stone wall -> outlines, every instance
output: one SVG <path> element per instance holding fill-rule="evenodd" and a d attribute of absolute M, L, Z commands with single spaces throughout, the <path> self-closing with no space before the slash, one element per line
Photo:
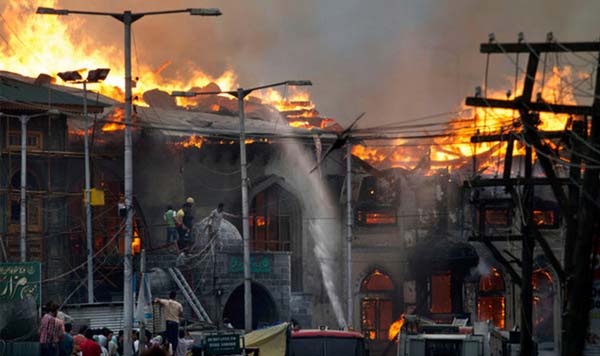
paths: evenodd
<path fill-rule="evenodd" d="M 241 248 L 225 247 L 213 255 L 210 252 L 187 265 L 179 267 L 200 300 L 203 306 L 214 322 L 219 322 L 222 318 L 223 311 L 228 299 L 237 287 L 243 285 L 243 256 Z M 290 285 L 290 254 L 286 252 L 262 252 L 252 254 L 253 282 L 265 288 L 276 306 L 279 321 L 288 321 L 290 317 L 291 290 Z M 158 268 L 166 271 L 171 267 L 175 266 L 176 256 L 172 255 L 148 255 L 147 260 L 148 269 Z M 153 295 L 160 297 L 167 296 L 171 288 L 177 288 L 171 280 L 167 281 L 154 281 Z M 178 298 L 183 301 L 183 295 Z M 163 273 L 161 279 L 165 278 Z"/>

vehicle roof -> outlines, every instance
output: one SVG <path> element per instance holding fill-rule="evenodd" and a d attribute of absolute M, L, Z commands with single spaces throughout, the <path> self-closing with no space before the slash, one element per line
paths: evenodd
<path fill-rule="evenodd" d="M 294 330 L 292 333 L 292 338 L 299 338 L 322 337 L 350 338 L 358 338 L 363 339 L 364 337 L 360 332 L 352 331 L 329 330 L 311 329 L 303 329 L 301 330 Z"/>

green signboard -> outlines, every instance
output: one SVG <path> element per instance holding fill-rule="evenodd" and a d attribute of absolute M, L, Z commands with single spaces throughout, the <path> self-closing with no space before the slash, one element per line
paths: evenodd
<path fill-rule="evenodd" d="M 251 272 L 256 273 L 269 273 L 272 271 L 271 260 L 268 256 L 251 256 Z M 228 273 L 242 273 L 244 268 L 243 264 L 243 260 L 242 256 L 230 256 L 229 260 Z"/>
<path fill-rule="evenodd" d="M 9 303 L 13 301 L 35 298 L 36 302 L 39 304 L 41 300 L 41 267 L 39 262 L 24 262 L 22 263 L 0 263 L 0 303 Z"/>
<path fill-rule="evenodd" d="M 240 336 L 241 335 L 229 333 L 227 334 L 216 334 L 208 335 L 205 337 L 206 355 L 232 355 L 241 353 Z"/>

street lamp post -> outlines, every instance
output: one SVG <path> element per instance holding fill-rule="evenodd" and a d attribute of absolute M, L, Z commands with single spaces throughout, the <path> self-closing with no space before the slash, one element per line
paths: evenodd
<path fill-rule="evenodd" d="M 132 202 L 133 198 L 132 142 L 131 121 L 132 100 L 131 65 L 131 27 L 134 22 L 145 16 L 156 15 L 182 13 L 199 16 L 220 16 L 222 12 L 218 9 L 210 9 L 190 8 L 186 9 L 135 13 L 128 11 L 121 13 L 86 11 L 38 7 L 37 14 L 59 15 L 80 14 L 85 15 L 110 16 L 124 24 L 124 58 L 125 80 L 125 126 L 124 149 L 124 192 L 126 213 L 124 247 L 124 320 L 124 347 L 125 356 L 130 356 L 132 352 L 132 342 L 131 338 L 133 318 L 132 270 L 132 252 L 131 247 L 133 228 L 132 222 L 133 216 Z"/>
<path fill-rule="evenodd" d="M 26 197 L 27 181 L 27 124 L 30 119 L 47 115 L 50 113 L 54 114 L 59 112 L 53 110 L 43 113 L 31 115 L 13 115 L 0 113 L 1 117 L 15 118 L 19 119 L 21 126 L 21 157 L 20 192 L 20 262 L 26 262 L 27 258 L 27 244 L 26 240 L 27 236 L 27 201 Z"/>
<path fill-rule="evenodd" d="M 254 91 L 283 85 L 294 86 L 308 86 L 313 84 L 309 81 L 304 80 L 302 81 L 287 81 L 245 89 L 240 87 L 235 91 L 201 92 L 191 92 L 175 91 L 170 95 L 174 96 L 193 97 L 199 95 L 210 95 L 227 94 L 237 98 L 238 102 L 238 112 L 240 123 L 240 161 L 241 183 L 242 205 L 242 224 L 243 246 L 244 284 L 244 311 L 245 331 L 252 331 L 252 308 L 251 279 L 250 247 L 249 232 L 249 213 L 248 188 L 246 142 L 244 98 Z"/>
<path fill-rule="evenodd" d="M 81 74 L 77 71 L 60 72 L 58 75 L 63 81 L 78 84 L 83 84 L 83 92 L 84 90 L 83 102 L 84 128 L 84 159 L 85 181 L 85 197 L 86 219 L 87 264 L 87 278 L 88 300 L 90 304 L 94 302 L 94 287 L 93 264 L 93 239 L 91 197 L 90 191 L 91 187 L 90 160 L 89 153 L 89 136 L 88 132 L 89 124 L 89 120 L 87 106 L 87 83 L 98 83 L 106 79 L 110 69 L 106 68 L 100 68 L 89 71 L 86 79 L 83 80 Z"/>

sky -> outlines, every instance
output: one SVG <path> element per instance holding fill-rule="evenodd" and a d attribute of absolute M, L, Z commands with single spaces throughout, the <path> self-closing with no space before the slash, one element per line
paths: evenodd
<path fill-rule="evenodd" d="M 56 0 L 60 8 L 106 11 L 145 11 L 197 7 L 219 7 L 224 15 L 218 18 L 207 18 L 179 15 L 147 17 L 134 24 L 135 52 L 140 61 L 155 69 L 168 60 L 173 62 L 162 74 L 166 76 L 185 76 L 193 66 L 217 77 L 227 68 L 237 72 L 239 84 L 247 87 L 289 79 L 308 79 L 313 81 L 311 96 L 319 111 L 345 124 L 364 111 L 368 114 L 360 126 L 372 126 L 386 123 L 407 121 L 418 117 L 459 109 L 464 97 L 473 93 L 474 87 L 483 83 L 486 56 L 478 54 L 479 44 L 486 41 L 489 33 L 494 32 L 498 41 L 515 42 L 518 32 L 524 32 L 527 41 L 544 41 L 547 32 L 552 31 L 560 41 L 583 41 L 598 40 L 600 33 L 600 24 L 597 20 L 600 4 L 598 0 L 375 0 L 369 1 L 347 0 L 259 0 L 253 1 L 215 0 L 106 0 L 100 1 Z M 80 36 L 93 36 L 100 46 L 109 44 L 121 46 L 123 35 L 119 22 L 105 18 L 72 16 L 68 21 L 84 21 Z M 505 56 L 494 56 L 490 64 L 490 84 L 503 90 L 508 87 L 514 67 Z M 9 0 L 0 0 L 1 7 Z"/>

